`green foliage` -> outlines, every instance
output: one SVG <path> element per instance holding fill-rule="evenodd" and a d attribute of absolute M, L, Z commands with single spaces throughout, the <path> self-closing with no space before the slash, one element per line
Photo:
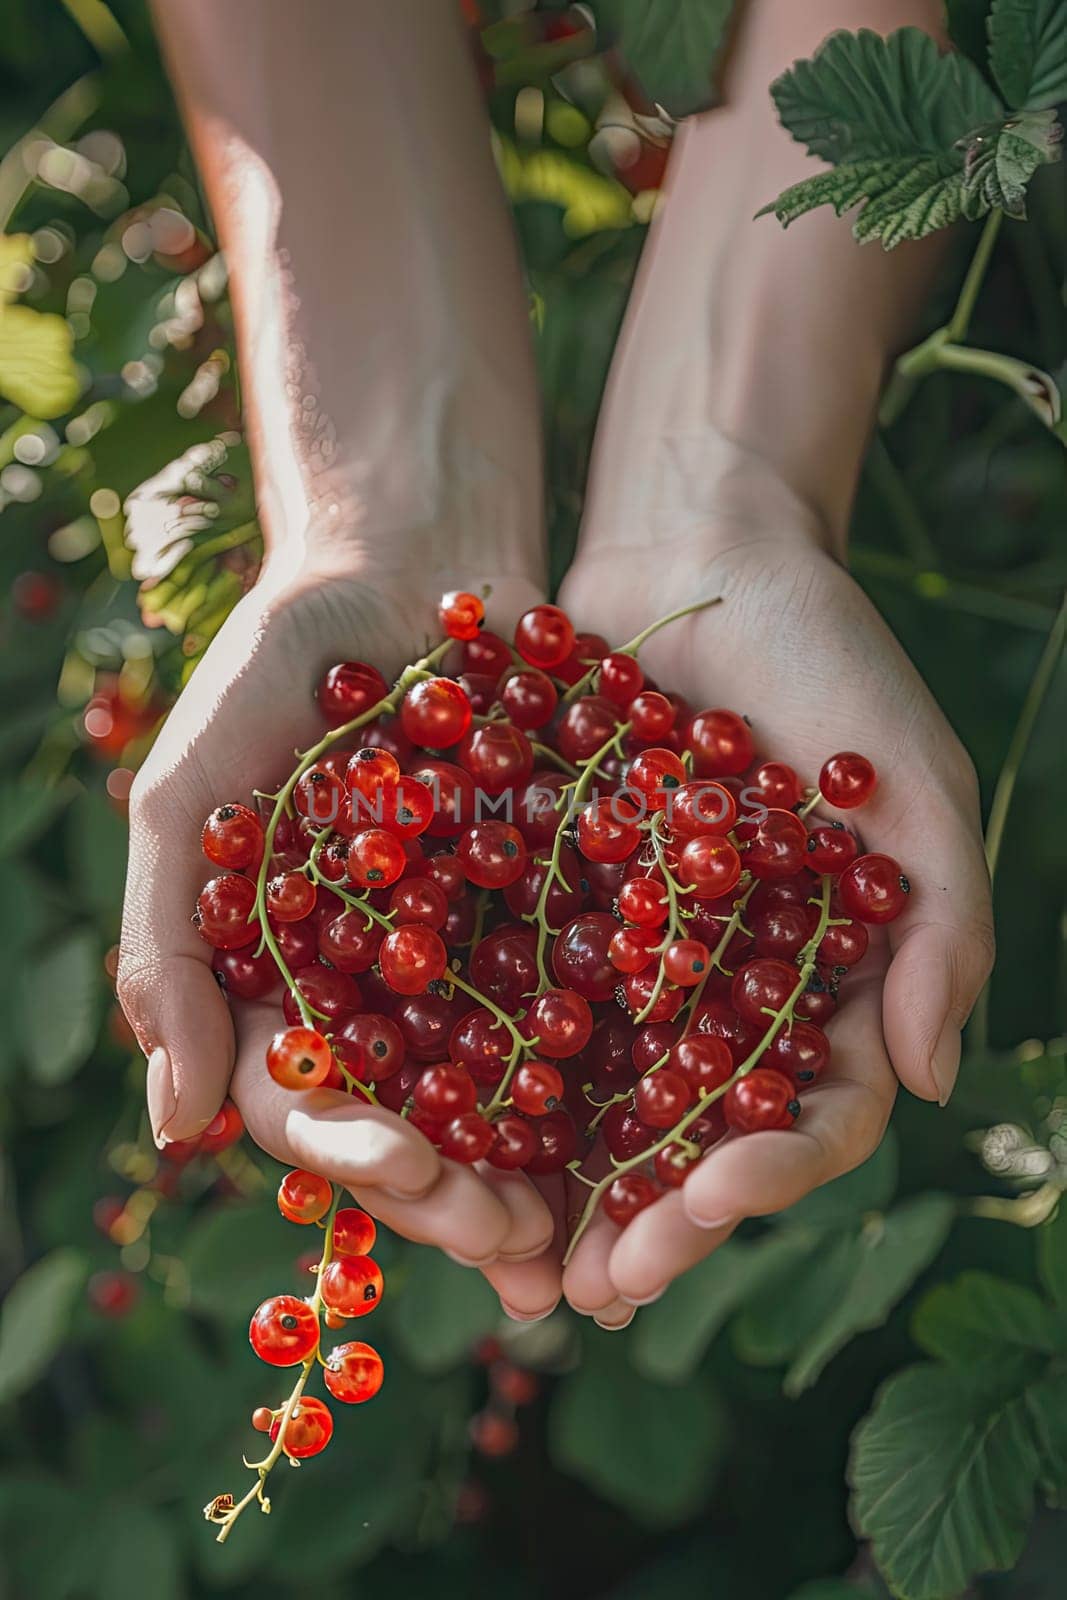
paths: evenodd
<path fill-rule="evenodd" d="M 57 1249 L 28 1268 L 9 1291 L 0 1314 L 0 1405 L 21 1393 L 37 1379 L 61 1346 L 69 1331 L 72 1309 L 85 1278 L 85 1262 L 78 1253 L 69 1249 Z"/>
<path fill-rule="evenodd" d="M 1007 103 L 1011 106 L 1033 110 L 1053 106 L 1067 99 L 1067 12 L 1058 0 L 993 0 L 988 25 L 990 44 L 990 65 Z"/>
<path fill-rule="evenodd" d="M 627 64 L 636 75 L 647 97 L 677 118 L 706 108 L 714 102 L 713 75 L 733 8 L 733 0 L 591 0 L 598 25 L 610 41 L 617 44 Z"/>
<path fill-rule="evenodd" d="M 886 38 L 867 30 L 832 35 L 810 60 L 799 61 L 773 84 L 772 91 L 782 124 L 813 154 L 831 163 L 830 170 L 792 186 L 768 207 L 785 226 L 813 208 L 829 203 L 839 216 L 858 207 L 852 230 L 859 241 L 878 239 L 887 250 L 904 240 L 920 238 L 963 217 L 975 220 L 996 207 L 1015 217 L 1024 217 L 1027 185 L 1039 167 L 1059 159 L 1061 132 L 1046 92 L 1059 81 L 1064 11 L 1051 0 L 1059 20 L 1028 31 L 1034 5 L 1021 1 L 994 8 L 992 66 L 1009 104 L 1023 114 L 1008 115 L 980 71 L 963 54 L 940 54 L 932 37 L 917 28 L 903 28 Z M 1025 78 L 1041 85 L 1036 101 L 1015 92 Z"/>
<path fill-rule="evenodd" d="M 97 936 L 88 928 L 76 929 L 53 942 L 33 962 L 20 993 L 19 1015 L 23 1049 L 32 1075 L 43 1085 L 53 1086 L 64 1082 L 83 1064 L 95 1040 L 98 1025 L 100 951 Z"/>

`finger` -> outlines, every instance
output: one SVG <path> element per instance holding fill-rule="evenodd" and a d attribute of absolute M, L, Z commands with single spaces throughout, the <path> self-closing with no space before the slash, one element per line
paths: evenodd
<path fill-rule="evenodd" d="M 559 1303 L 561 1296 L 560 1266 L 557 1259 L 545 1252 L 537 1258 L 520 1263 L 499 1259 L 483 1268 L 483 1274 L 499 1295 L 503 1310 L 513 1320 L 521 1322 L 537 1322 L 549 1316 Z"/>
<path fill-rule="evenodd" d="M 430 1191 L 417 1199 L 404 1199 L 379 1187 L 349 1186 L 362 1207 L 397 1233 L 414 1242 L 436 1246 L 462 1265 L 485 1268 L 495 1261 L 509 1232 L 511 1220 L 506 1208 L 471 1169 L 446 1161 L 440 1163 L 440 1175 Z"/>
<path fill-rule="evenodd" d="M 621 1308 L 616 1306 L 618 1295 L 610 1276 L 609 1265 L 611 1251 L 618 1236 L 617 1227 L 598 1209 L 578 1240 L 570 1260 L 563 1269 L 562 1282 L 563 1292 L 568 1302 L 579 1314 L 592 1317 L 617 1314 Z"/>
<path fill-rule="evenodd" d="M 878 1010 L 881 973 L 873 971 L 866 980 L 857 983 L 847 1005 L 829 1027 L 836 1062 L 827 1078 L 803 1095 L 801 1120 L 790 1130 L 759 1132 L 729 1139 L 703 1157 L 681 1190 L 686 1216 L 699 1227 L 717 1230 L 736 1224 L 742 1217 L 770 1215 L 797 1203 L 811 1190 L 853 1169 L 867 1159 L 879 1145 L 892 1109 L 896 1081 L 882 1041 Z"/>
<path fill-rule="evenodd" d="M 309 1169 L 343 1185 L 383 1187 L 406 1201 L 429 1193 L 440 1179 L 442 1164 L 432 1145 L 415 1127 L 383 1108 L 368 1105 L 343 1092 L 329 1089 L 289 1090 L 273 1081 L 264 1064 L 266 1045 L 277 1023 L 277 1013 L 265 1005 L 236 1005 L 241 1046 L 232 1085 L 232 1094 L 254 1141 L 280 1161 Z"/>
<path fill-rule="evenodd" d="M 130 848 L 117 991 L 121 1005 L 148 1059 L 147 1092 L 153 1135 L 157 1143 L 194 1137 L 212 1120 L 225 1096 L 234 1058 L 234 1036 L 229 1010 L 211 972 L 212 952 L 192 927 L 189 917 L 204 877 L 191 817 L 176 789 L 170 798 L 142 797 L 135 786 L 130 813 Z"/>
<path fill-rule="evenodd" d="M 554 1244 L 555 1222 L 551 1211 L 540 1193 L 522 1172 L 497 1170 L 485 1164 L 479 1164 L 476 1170 L 481 1180 L 508 1211 L 511 1225 L 508 1235 L 501 1247 L 500 1257 L 503 1262 L 522 1263 L 550 1252 Z"/>
<path fill-rule="evenodd" d="M 607 1269 L 609 1278 L 621 1302 L 635 1307 L 650 1304 L 659 1299 L 671 1282 L 709 1255 L 732 1234 L 735 1225 L 731 1222 L 715 1230 L 696 1225 L 688 1217 L 681 1190 L 673 1190 L 640 1213 L 618 1236 L 608 1258 Z"/>

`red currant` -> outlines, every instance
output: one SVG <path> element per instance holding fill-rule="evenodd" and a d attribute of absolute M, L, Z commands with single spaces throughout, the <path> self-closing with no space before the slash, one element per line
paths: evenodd
<path fill-rule="evenodd" d="M 317 693 L 319 707 L 329 726 L 339 726 L 369 711 L 388 695 L 388 685 L 376 668 L 360 662 L 345 662 L 332 667 L 320 682 Z"/>
<path fill-rule="evenodd" d="M 444 892 L 432 878 L 425 876 L 404 879 L 393 888 L 389 903 L 389 911 L 396 927 L 410 923 L 420 923 L 439 931 L 448 917 L 448 901 Z"/>
<path fill-rule="evenodd" d="M 537 1147 L 533 1155 L 525 1164 L 525 1170 L 537 1177 L 562 1172 L 574 1157 L 578 1148 L 578 1133 L 573 1119 L 567 1111 L 559 1110 L 537 1119 L 531 1126 L 537 1140 Z"/>
<path fill-rule="evenodd" d="M 599 696 L 582 696 L 568 706 L 556 729 L 556 747 L 565 760 L 572 762 L 587 760 L 610 741 L 619 727 L 618 709 L 608 700 Z"/>
<path fill-rule="evenodd" d="M 325 1365 L 323 1376 L 324 1383 L 334 1398 L 349 1404 L 362 1403 L 374 1397 L 381 1388 L 384 1377 L 382 1357 L 368 1344 L 356 1341 L 339 1344 L 331 1351 Z"/>
<path fill-rule="evenodd" d="M 610 913 L 594 911 L 581 914 L 565 925 L 554 943 L 552 958 L 553 971 L 561 986 L 573 990 L 591 1003 L 607 1001 L 611 998 L 618 981 L 617 969 L 610 957 L 610 946 L 619 924 Z M 654 943 L 659 935 L 653 935 Z"/>
<path fill-rule="evenodd" d="M 460 686 L 451 679 L 434 676 L 415 684 L 407 691 L 400 709 L 400 720 L 404 734 L 415 744 L 434 749 L 446 749 L 457 743 L 470 727 L 472 712 L 470 702 Z"/>
<path fill-rule="evenodd" d="M 316 762 L 302 775 L 293 789 L 293 803 L 298 813 L 309 820 L 318 829 L 332 826 L 342 814 L 346 806 L 347 795 L 343 779 L 323 762 Z"/>
<path fill-rule="evenodd" d="M 802 1086 L 812 1083 L 824 1070 L 830 1058 L 830 1044 L 822 1030 L 807 1022 L 798 1019 L 788 1028 L 781 1031 L 768 1047 L 763 1057 L 763 1065 L 772 1068 Z"/>
<path fill-rule="evenodd" d="M 539 1147 L 538 1135 L 533 1126 L 518 1115 L 507 1114 L 492 1125 L 494 1137 L 486 1158 L 490 1165 L 501 1170 L 516 1170 L 527 1166 Z"/>
<path fill-rule="evenodd" d="M 481 599 L 473 593 L 462 591 L 450 591 L 443 596 L 438 609 L 439 620 L 443 631 L 448 637 L 462 641 L 470 641 L 476 639 L 485 617 L 485 608 Z"/>
<path fill-rule="evenodd" d="M 737 817 L 737 805 L 733 794 L 723 785 L 708 781 L 689 781 L 668 795 L 666 811 L 667 821 L 673 835 L 680 839 L 691 839 L 710 834 L 726 834 L 732 827 Z"/>
<path fill-rule="evenodd" d="M 454 764 L 440 760 L 422 760 L 410 776 L 429 790 L 433 806 L 431 819 L 424 831 L 433 838 L 456 838 L 474 818 L 476 797 L 474 784 L 469 774 Z"/>
<path fill-rule="evenodd" d="M 282 1440 L 282 1449 L 289 1458 L 295 1460 L 307 1459 L 321 1452 L 329 1442 L 333 1432 L 333 1417 L 325 1403 L 317 1398 L 301 1395 L 287 1422 Z M 270 1439 L 277 1440 L 282 1428 L 281 1416 L 270 1427 Z"/>
<path fill-rule="evenodd" d="M 255 1353 L 269 1365 L 284 1367 L 300 1364 L 313 1353 L 319 1343 L 319 1325 L 317 1316 L 306 1301 L 291 1295 L 279 1295 L 264 1301 L 257 1309 L 250 1323 L 249 1338 Z"/>
<path fill-rule="evenodd" d="M 575 644 L 575 631 L 569 618 L 558 606 L 542 604 L 532 608 L 522 616 L 516 626 L 514 640 L 516 649 L 523 660 L 544 670 L 551 669 L 566 661 Z"/>
<path fill-rule="evenodd" d="M 424 925 L 410 924 L 396 929 L 384 938 L 379 950 L 379 963 L 383 979 L 394 992 L 406 995 L 423 994 L 428 986 L 442 977 L 446 971 L 448 958 L 446 948 L 438 933 Z"/>
<path fill-rule="evenodd" d="M 708 834 L 687 840 L 679 858 L 677 871 L 678 881 L 698 897 L 709 899 L 717 899 L 728 894 L 738 883 L 741 873 L 741 858 L 731 841 L 719 834 Z"/>
<path fill-rule="evenodd" d="M 477 1102 L 477 1089 L 469 1071 L 451 1061 L 439 1063 L 424 1070 L 417 1082 L 414 1091 L 414 1102 L 417 1108 L 431 1117 L 443 1122 L 474 1110 Z"/>
<path fill-rule="evenodd" d="M 624 862 L 641 843 L 641 833 L 634 820 L 641 814 L 624 794 L 592 800 L 577 816 L 577 847 L 587 859 L 600 862 Z"/>
<path fill-rule="evenodd" d="M 676 1016 L 685 1000 L 685 991 L 680 987 L 665 981 L 660 987 L 658 995 L 653 1000 L 658 980 L 657 964 L 627 976 L 623 986 L 625 1001 L 631 1015 L 635 1017 L 640 1016 L 643 1022 L 669 1022 Z"/>
<path fill-rule="evenodd" d="M 756 1068 L 732 1085 L 725 1094 L 722 1104 L 728 1126 L 741 1133 L 790 1128 L 801 1110 L 792 1083 L 781 1074 L 769 1068 Z"/>
<path fill-rule="evenodd" d="M 254 917 L 257 889 L 250 879 L 231 872 L 209 880 L 199 895 L 193 920 L 198 932 L 203 939 L 217 949 L 241 949 L 260 938 L 260 924 Z"/>
<path fill-rule="evenodd" d="M 267 1049 L 266 1060 L 269 1073 L 281 1086 L 292 1089 L 313 1088 L 323 1083 L 330 1071 L 334 1059 L 328 1042 L 315 1030 L 302 1026 L 296 1026 L 275 1034 Z"/>
<path fill-rule="evenodd" d="M 662 962 L 665 977 L 669 982 L 685 987 L 691 987 L 701 982 L 709 971 L 710 953 L 705 943 L 692 939 L 680 939 L 672 942 L 663 953 Z"/>
<path fill-rule="evenodd" d="M 645 681 L 643 671 L 634 656 L 621 652 L 612 652 L 605 655 L 600 662 L 597 682 L 599 694 L 610 700 L 623 709 L 627 708 L 642 689 Z"/>
<path fill-rule="evenodd" d="M 744 865 L 759 879 L 773 879 L 791 877 L 804 868 L 807 845 L 807 830 L 803 821 L 794 812 L 770 808 L 762 819 L 755 824 L 753 833 L 745 848 Z"/>
<path fill-rule="evenodd" d="M 640 740 L 654 740 L 666 738 L 673 729 L 676 718 L 676 709 L 667 697 L 655 691 L 650 690 L 638 695 L 629 706 L 627 715 L 630 722 L 633 735 Z"/>
<path fill-rule="evenodd" d="M 236 950 L 217 950 L 212 963 L 216 980 L 225 993 L 240 999 L 253 1000 L 265 998 L 275 989 L 280 980 L 278 968 L 269 950 L 265 950 L 257 956 L 250 947 Z"/>
<path fill-rule="evenodd" d="M 345 973 L 360 973 L 368 971 L 374 965 L 382 939 L 382 927 L 363 912 L 354 909 L 345 911 L 321 925 L 317 938 L 318 952 L 338 970 Z"/>
<path fill-rule="evenodd" d="M 295 989 L 308 1006 L 330 1024 L 337 1024 L 359 1009 L 361 1002 L 361 993 L 356 981 L 349 975 L 315 962 L 293 974 Z M 283 1013 L 287 1022 L 294 1028 L 301 1023 L 301 1013 L 295 997 L 290 991 L 283 996 Z"/>
<path fill-rule="evenodd" d="M 588 1002 L 584 997 L 568 989 L 550 988 L 540 995 L 532 1004 L 523 1021 L 523 1028 L 528 1040 L 536 1039 L 539 1052 L 553 1059 L 569 1058 L 581 1051 L 589 1041 L 593 1027 L 593 1015 Z"/>
<path fill-rule="evenodd" d="M 768 807 L 789 810 L 801 801 L 803 790 L 799 777 L 792 767 L 782 762 L 768 761 L 757 767 L 747 782 L 758 791 L 763 804 Z"/>
<path fill-rule="evenodd" d="M 839 809 L 852 809 L 865 803 L 873 794 L 877 781 L 875 769 L 868 759 L 854 752 L 841 752 L 829 758 L 819 773 L 819 789 L 825 801 Z"/>
<path fill-rule="evenodd" d="M 684 1080 L 694 1094 L 701 1098 L 726 1083 L 733 1074 L 734 1064 L 730 1049 L 723 1039 L 711 1035 L 703 1036 L 694 1034 L 681 1039 L 670 1049 L 669 1064 L 671 1070 Z"/>
<path fill-rule="evenodd" d="M 666 893 L 662 882 L 650 877 L 635 877 L 623 884 L 618 895 L 618 906 L 620 914 L 628 921 L 645 928 L 659 928 L 666 920 L 669 907 Z"/>
<path fill-rule="evenodd" d="M 330 1262 L 320 1274 L 319 1285 L 323 1303 L 343 1316 L 353 1318 L 365 1315 L 374 1310 L 380 1299 L 384 1287 L 382 1274 L 376 1263 L 365 1255 L 344 1255 Z"/>
<path fill-rule="evenodd" d="M 638 1214 L 656 1201 L 661 1192 L 652 1180 L 640 1173 L 632 1172 L 617 1177 L 605 1193 L 601 1204 L 605 1215 L 619 1227 L 626 1227 Z"/>
<path fill-rule="evenodd" d="M 515 882 L 522 876 L 527 861 L 527 847 L 522 835 L 513 825 L 497 820 L 475 822 L 460 838 L 457 847 L 457 855 L 470 882 L 482 888 L 501 889 Z"/>
<path fill-rule="evenodd" d="M 744 719 L 732 711 L 716 709 L 699 712 L 692 720 L 686 734 L 686 745 L 692 750 L 694 771 L 697 777 L 717 778 L 743 773 L 753 762 L 754 746 L 750 729 Z"/>
<path fill-rule="evenodd" d="M 744 965 L 735 975 L 731 990 L 731 1001 L 739 1016 L 745 1021 L 758 1026 L 765 1026 L 770 1020 L 767 1013 L 775 1014 L 784 1007 L 796 989 L 799 975 L 796 967 L 784 962 L 768 958 L 758 958 Z"/>
<path fill-rule="evenodd" d="M 855 859 L 858 849 L 856 838 L 842 823 L 836 822 L 818 823 L 809 830 L 806 863 L 811 870 L 820 874 L 839 874 Z"/>
<path fill-rule="evenodd" d="M 627 788 L 643 798 L 646 805 L 653 810 L 664 809 L 669 795 L 684 784 L 686 777 L 685 768 L 679 756 L 667 748 L 653 747 L 640 753 L 630 765 L 627 772 Z"/>
<path fill-rule="evenodd" d="M 469 1165 L 486 1158 L 494 1142 L 493 1127 L 476 1110 L 457 1116 L 445 1125 L 438 1142 L 441 1154 L 457 1163 Z"/>
<path fill-rule="evenodd" d="M 661 942 L 660 929 L 620 926 L 616 925 L 616 930 L 612 936 L 609 947 L 609 957 L 613 970 L 617 973 L 630 974 L 644 971 L 653 962 L 655 949 Z"/>
<path fill-rule="evenodd" d="M 307 1170 L 297 1169 L 286 1174 L 278 1190 L 277 1201 L 280 1212 L 289 1221 L 302 1224 L 311 1224 L 323 1217 L 329 1209 L 332 1199 L 332 1185 L 324 1178 Z"/>
<path fill-rule="evenodd" d="M 461 766 L 485 794 L 494 796 L 525 784 L 533 771 L 533 751 L 529 739 L 521 729 L 509 722 L 488 722 L 472 729 L 460 745 L 457 758 Z"/>
<path fill-rule="evenodd" d="M 400 1030 L 391 1019 L 375 1012 L 364 1012 L 346 1019 L 335 1039 L 337 1050 L 349 1074 L 364 1083 L 380 1083 L 400 1070 L 404 1059 L 404 1040 Z"/>
<path fill-rule="evenodd" d="M 896 919 L 906 907 L 911 886 L 896 860 L 884 854 L 866 854 L 856 858 L 841 875 L 838 886 L 842 907 L 848 915 L 867 923 L 884 924 Z"/>
<path fill-rule="evenodd" d="M 648 1126 L 660 1129 L 673 1128 L 690 1106 L 692 1095 L 690 1085 L 680 1074 L 664 1067 L 639 1079 L 634 1092 L 635 1109 L 642 1122 Z"/>
<path fill-rule="evenodd" d="M 511 1099 L 516 1109 L 528 1116 L 539 1117 L 558 1108 L 564 1094 L 564 1081 L 558 1069 L 545 1062 L 528 1061 L 520 1065 L 511 1083 Z"/>
<path fill-rule="evenodd" d="M 380 828 L 368 828 L 357 834 L 351 841 L 347 858 L 347 868 L 349 879 L 361 888 L 377 889 L 387 887 L 400 879 L 406 867 L 407 859 L 402 843 L 395 835 Z"/>
<path fill-rule="evenodd" d="M 585 632 L 576 634 L 572 650 L 566 660 L 553 669 L 554 675 L 569 686 L 575 685 L 593 667 L 609 653 L 609 645 L 603 637 L 594 633 Z"/>
<path fill-rule="evenodd" d="M 338 1209 L 334 1217 L 332 1243 L 334 1256 L 367 1256 L 376 1242 L 377 1231 L 374 1221 L 364 1210 L 352 1207 Z"/>
<path fill-rule="evenodd" d="M 208 818 L 202 830 L 202 846 L 204 854 L 215 864 L 231 870 L 258 866 L 264 847 L 264 833 L 259 818 L 247 807 L 238 803 L 230 803 L 218 807 Z"/>
<path fill-rule="evenodd" d="M 276 922 L 297 922 L 309 915 L 315 907 L 317 892 L 314 883 L 298 870 L 279 874 L 270 879 L 266 886 L 266 904 L 270 918 Z"/>
<path fill-rule="evenodd" d="M 847 969 L 857 964 L 865 955 L 869 942 L 869 935 L 865 925 L 858 921 L 831 922 L 818 947 L 817 954 L 819 962 L 828 967 Z"/>
<path fill-rule="evenodd" d="M 531 668 L 515 672 L 504 683 L 500 693 L 501 704 L 515 726 L 526 731 L 542 728 L 549 723 L 556 709 L 558 694 L 550 677 L 538 669 Z"/>

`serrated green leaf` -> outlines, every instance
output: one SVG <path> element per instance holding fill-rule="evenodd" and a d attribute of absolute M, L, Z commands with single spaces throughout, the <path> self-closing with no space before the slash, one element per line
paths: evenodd
<path fill-rule="evenodd" d="M 973 221 L 994 206 L 1016 218 L 1025 218 L 1026 186 L 1040 165 L 1055 163 L 1061 158 L 1062 131 L 1053 110 L 1022 114 L 999 126 L 977 132 L 968 143 L 965 155 L 962 202 L 964 215 Z"/>
<path fill-rule="evenodd" d="M 933 38 L 918 28 L 902 28 L 885 38 L 869 30 L 833 33 L 810 59 L 798 61 L 770 86 L 782 123 L 810 153 L 834 163 L 886 160 L 896 156 L 948 156 L 955 142 L 979 126 L 997 119 L 1002 110 L 992 90 L 970 62 L 958 54 L 941 54 Z"/>
<path fill-rule="evenodd" d="M 648 97 L 677 118 L 705 109 L 715 101 L 712 77 L 733 7 L 733 0 L 591 0 L 599 32 L 618 46 L 627 66 L 632 70 Z"/>
<path fill-rule="evenodd" d="M 874 1219 L 857 1238 L 855 1266 L 844 1292 L 819 1326 L 799 1348 L 786 1375 L 783 1388 L 788 1395 L 796 1396 L 816 1381 L 829 1361 L 858 1333 L 881 1326 L 889 1312 L 938 1254 L 951 1228 L 955 1207 L 949 1196 L 930 1194 L 905 1201 L 883 1219 Z"/>
<path fill-rule="evenodd" d="M 56 314 L 40 312 L 27 305 L 0 305 L 0 394 L 29 414 L 40 419 L 54 418 L 69 410 L 78 398 L 80 386 L 73 355 L 73 334 L 66 319 Z"/>
<path fill-rule="evenodd" d="M 990 66 L 1009 105 L 1016 108 L 1037 109 L 1053 106 L 1067 98 L 1067 9 L 1061 0 L 994 0 L 989 20 Z"/>
<path fill-rule="evenodd" d="M 826 204 L 832 205 L 838 217 L 856 207 L 862 207 L 853 225 L 853 235 L 863 243 L 878 239 L 887 250 L 906 239 L 918 239 L 959 219 L 963 212 L 963 182 L 953 162 L 932 157 L 919 160 L 903 158 L 846 163 L 792 186 L 756 215 L 772 212 L 785 227 L 805 213 Z"/>
<path fill-rule="evenodd" d="M 86 1265 L 82 1256 L 74 1250 L 63 1248 L 52 1252 L 26 1270 L 9 1291 L 0 1312 L 0 1404 L 11 1400 L 26 1390 L 44 1371 L 62 1344 L 68 1332 L 72 1313 L 86 1276 Z"/>
<path fill-rule="evenodd" d="M 479 1272 L 454 1263 L 438 1249 L 411 1245 L 405 1253 L 403 1281 L 390 1306 L 390 1325 L 403 1353 L 417 1369 L 429 1373 L 442 1373 L 467 1358 L 474 1344 L 494 1327 L 500 1316 L 498 1298 Z"/>
<path fill-rule="evenodd" d="M 663 1298 L 642 1312 L 634 1327 L 630 1348 L 635 1367 L 650 1379 L 664 1383 L 688 1383 L 696 1373 L 709 1346 L 723 1325 L 746 1300 L 780 1275 L 793 1260 L 809 1255 L 811 1237 L 801 1230 L 783 1228 L 754 1243 L 728 1241 L 674 1283 Z"/>
<path fill-rule="evenodd" d="M 914 1338 L 928 1353 L 948 1363 L 966 1367 L 981 1362 L 998 1362 L 1019 1349 L 1051 1354 L 1056 1344 L 1054 1322 L 1048 1307 L 1031 1290 L 982 1271 L 970 1271 L 931 1290 L 917 1308 L 912 1327 Z"/>
<path fill-rule="evenodd" d="M 20 1032 L 23 1053 L 37 1082 L 50 1087 L 66 1082 L 84 1063 L 96 1038 L 100 997 L 103 985 L 99 943 L 95 932 L 82 927 L 55 941 L 30 963 L 18 993 Z"/>
<path fill-rule="evenodd" d="M 577 1371 L 559 1385 L 549 1417 L 549 1448 L 554 1463 L 644 1525 L 667 1528 L 694 1514 L 705 1501 L 726 1445 L 725 1420 L 717 1393 L 701 1378 L 684 1388 L 659 1386 L 637 1377 L 616 1345 L 609 1349 L 600 1341 Z"/>
<path fill-rule="evenodd" d="M 854 1433 L 850 1471 L 853 1517 L 858 1531 L 872 1541 L 875 1558 L 895 1592 L 912 1600 L 940 1600 L 961 1594 L 976 1573 L 1012 1568 L 1021 1552 L 1032 1510 L 1035 1482 L 1043 1466 L 1026 1392 L 1036 1377 L 1025 1368 L 1007 1376 L 996 1389 L 959 1369 L 930 1364 L 905 1369 L 883 1386 L 872 1410 Z"/>

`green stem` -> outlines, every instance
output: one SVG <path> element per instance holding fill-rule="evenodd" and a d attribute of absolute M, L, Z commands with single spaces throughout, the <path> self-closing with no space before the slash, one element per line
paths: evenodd
<path fill-rule="evenodd" d="M 522 1055 L 532 1053 L 536 1041 L 529 1041 L 522 1036 L 513 1020 L 503 1009 L 457 973 L 451 972 L 446 980 L 488 1010 L 508 1032 L 512 1040 L 512 1048 L 507 1061 L 505 1072 L 492 1097 L 482 1110 L 487 1118 L 503 1104 L 515 1069 Z"/>
<path fill-rule="evenodd" d="M 1065 595 L 1030 683 L 995 787 L 985 834 L 985 854 L 991 882 L 994 884 L 1007 820 L 1019 775 L 1041 709 L 1054 679 L 1067 635 L 1067 593 Z M 988 1042 L 990 991 L 988 980 L 975 1006 L 969 1030 L 970 1040 L 977 1049 L 984 1049 Z"/>
<path fill-rule="evenodd" d="M 217 1518 L 210 1517 L 211 1506 L 207 1508 L 205 1515 L 221 1523 L 216 1542 L 225 1543 L 240 1514 L 256 1499 L 265 1513 L 270 1511 L 270 1503 L 263 1493 L 268 1476 L 283 1452 L 285 1436 L 290 1420 L 319 1357 L 319 1347 L 317 1343 L 315 1348 L 302 1364 L 300 1373 L 283 1409 L 277 1436 L 270 1451 L 261 1461 L 249 1464 L 257 1477 L 246 1495 L 223 1515 Z M 324 1220 L 325 1232 L 322 1251 L 316 1277 L 316 1289 L 308 1304 L 316 1316 L 320 1316 L 322 1304 L 321 1285 L 323 1272 L 333 1256 L 333 1223 L 342 1193 L 341 1186 L 334 1186 L 330 1208 Z"/>
<path fill-rule="evenodd" d="M 673 1128 L 654 1144 L 637 1155 L 620 1162 L 612 1161 L 612 1170 L 592 1188 L 581 1217 L 570 1241 L 564 1260 L 566 1266 L 590 1222 L 605 1192 L 617 1178 L 653 1160 L 660 1151 L 681 1139 L 688 1127 L 737 1082 L 752 1071 L 784 1025 L 792 1021 L 794 1008 L 815 969 L 817 951 L 830 920 L 830 876 L 824 876 L 821 883 L 819 920 L 811 937 L 800 953 L 801 963 L 796 986 L 787 1000 L 773 1016 L 758 1044 L 727 1081 L 698 1099 Z"/>
<path fill-rule="evenodd" d="M 650 837 L 657 864 L 663 873 L 668 903 L 668 914 L 666 922 L 666 931 L 658 950 L 660 956 L 659 969 L 656 980 L 647 1002 L 633 1018 L 634 1024 L 638 1026 L 644 1022 L 660 997 L 665 981 L 665 973 L 662 956 L 667 947 L 683 933 L 678 904 L 678 887 L 667 863 L 663 842 L 659 832 L 659 825 L 666 813 L 661 810 L 652 817 L 650 825 Z"/>
<path fill-rule="evenodd" d="M 716 596 L 678 609 L 652 623 L 627 643 L 614 650 L 613 654 L 636 655 L 643 644 L 656 633 L 669 624 L 686 616 L 697 613 L 721 602 L 721 596 Z M 586 692 L 600 666 L 597 661 L 583 676 L 570 686 L 561 698 L 561 704 L 567 705 Z"/>

